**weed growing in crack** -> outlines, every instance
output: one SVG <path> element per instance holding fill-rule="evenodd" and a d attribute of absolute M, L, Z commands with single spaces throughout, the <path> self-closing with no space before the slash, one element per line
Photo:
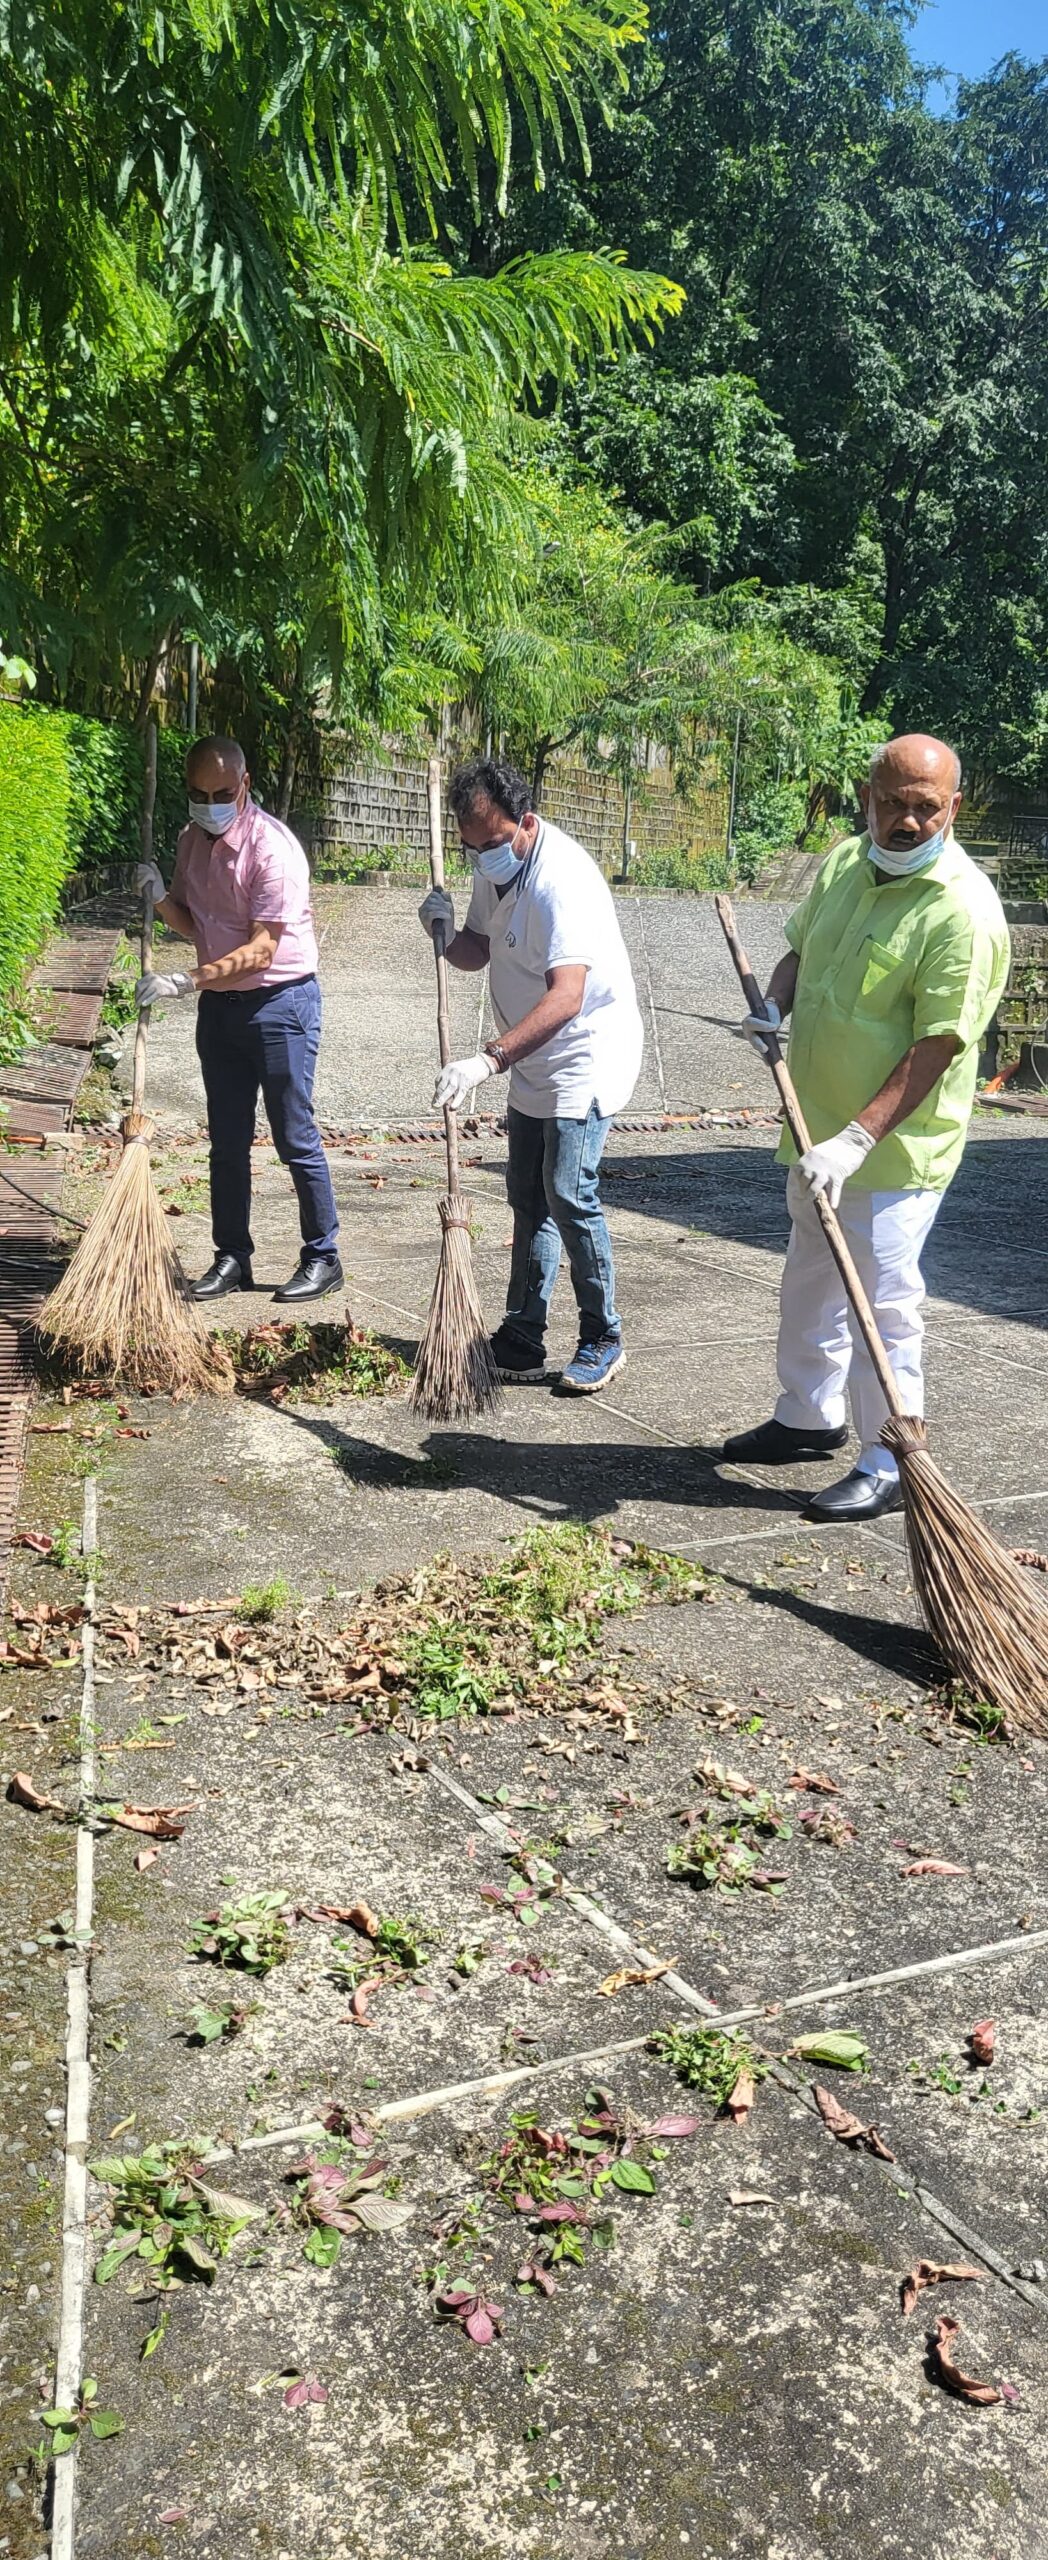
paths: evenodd
<path fill-rule="evenodd" d="M 300 1595 L 296 1594 L 284 1576 L 278 1575 L 265 1585 L 247 1585 L 236 1603 L 236 1616 L 250 1624 L 267 1624 L 298 1603 Z"/>
<path fill-rule="evenodd" d="M 754 2083 L 766 2076 L 766 2066 L 742 2032 L 710 2028 L 673 2028 L 656 2032 L 650 2040 L 650 2049 L 673 2068 L 682 2083 L 719 2107 L 728 2106 L 741 2073 L 747 2073 Z"/>

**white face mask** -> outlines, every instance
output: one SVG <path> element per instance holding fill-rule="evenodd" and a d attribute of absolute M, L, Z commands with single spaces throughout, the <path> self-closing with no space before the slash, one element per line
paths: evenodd
<path fill-rule="evenodd" d="M 869 834 L 869 861 L 891 877 L 903 877 L 919 873 L 929 866 L 940 854 L 950 832 L 949 824 L 940 828 L 933 837 L 916 845 L 902 849 L 883 847 L 877 843 L 868 820 Z"/>
<path fill-rule="evenodd" d="M 225 834 L 234 822 L 238 814 L 238 801 L 226 802 L 199 803 L 189 800 L 189 817 L 207 833 L 217 838 Z"/>

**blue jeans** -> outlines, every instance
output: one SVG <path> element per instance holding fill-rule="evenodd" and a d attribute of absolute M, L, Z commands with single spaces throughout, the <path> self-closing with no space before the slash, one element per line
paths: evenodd
<path fill-rule="evenodd" d="M 507 1334 L 537 1351 L 542 1347 L 563 1242 L 580 1314 L 580 1340 L 589 1342 L 620 1334 L 621 1326 L 614 1302 L 614 1269 L 610 1238 L 599 1196 L 599 1165 L 610 1125 L 592 1106 L 586 1119 L 538 1119 L 509 1106 L 507 1192 L 514 1219 L 512 1257 L 505 1323 Z"/>
<path fill-rule="evenodd" d="M 303 1258 L 336 1253 L 338 1222 L 330 1176 L 311 1105 L 321 1023 L 321 996 L 315 976 L 294 982 L 238 992 L 204 991 L 198 1002 L 196 1042 L 208 1106 L 212 1226 L 215 1250 L 248 1262 L 254 1250 L 250 1233 L 251 1151 L 259 1090 L 279 1157 L 291 1172 L 299 1203 Z"/>

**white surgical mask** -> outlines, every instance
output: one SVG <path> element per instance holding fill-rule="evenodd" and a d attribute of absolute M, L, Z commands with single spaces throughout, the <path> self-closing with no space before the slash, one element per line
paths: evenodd
<path fill-rule="evenodd" d="M 207 833 L 217 838 L 225 834 L 234 822 L 238 814 L 238 801 L 201 803 L 189 801 L 189 817 Z"/>
<path fill-rule="evenodd" d="M 481 850 L 476 857 L 476 867 L 484 878 L 493 885 L 500 886 L 508 885 L 521 867 L 522 858 L 512 851 L 513 838 L 499 845 Z"/>
<path fill-rule="evenodd" d="M 918 874 L 928 867 L 941 853 L 950 831 L 949 825 L 939 829 L 933 837 L 905 849 L 884 848 L 876 842 L 871 829 L 869 844 L 869 860 L 875 867 L 896 878 Z"/>

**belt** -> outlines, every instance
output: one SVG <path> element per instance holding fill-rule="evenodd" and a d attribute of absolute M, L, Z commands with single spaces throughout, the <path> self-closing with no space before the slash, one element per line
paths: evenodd
<path fill-rule="evenodd" d="M 316 982 L 315 970 L 293 980 L 282 980 L 249 989 L 223 989 L 219 987 L 204 988 L 201 992 L 201 1001 L 214 998 L 221 1001 L 247 1003 L 258 998 L 280 994 L 291 988 Z"/>

